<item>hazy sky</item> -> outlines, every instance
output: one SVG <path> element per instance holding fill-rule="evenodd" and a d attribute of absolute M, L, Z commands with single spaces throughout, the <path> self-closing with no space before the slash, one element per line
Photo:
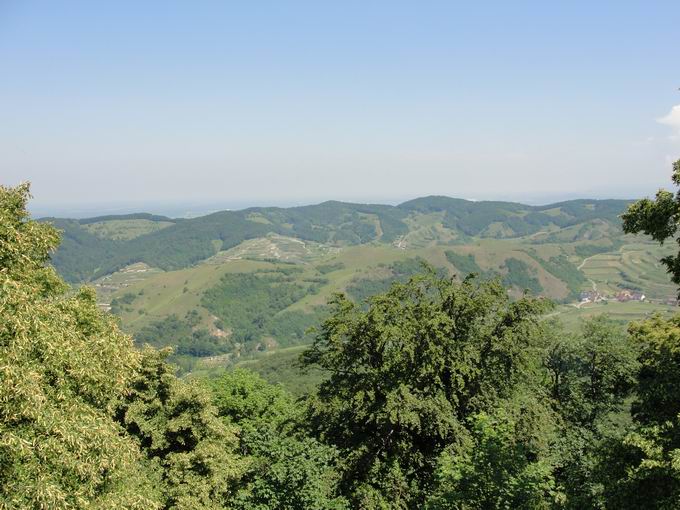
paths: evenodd
<path fill-rule="evenodd" d="M 669 184 L 670 162 L 680 156 L 680 43 L 678 39 L 679 2 L 566 2 L 290 1 L 228 2 L 62 1 L 0 0 L 0 181 L 5 184 L 32 180 L 36 206 L 163 202 L 239 204 L 302 203 L 328 199 L 395 201 L 429 194 L 533 201 L 572 196 L 637 197 Z"/>

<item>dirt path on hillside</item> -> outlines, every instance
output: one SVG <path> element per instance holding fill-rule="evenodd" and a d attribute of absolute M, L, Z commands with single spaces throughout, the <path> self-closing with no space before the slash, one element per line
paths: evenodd
<path fill-rule="evenodd" d="M 581 270 L 587 262 L 589 260 L 596 256 L 597 255 L 591 255 L 593 256 L 586 257 L 577 268 L 577 270 Z"/>
<path fill-rule="evenodd" d="M 580 264 L 577 268 L 577 270 L 581 271 L 585 264 L 591 259 L 597 255 L 591 255 L 593 256 L 586 257 Z M 592 289 L 592 291 L 596 293 L 597 291 L 597 285 L 595 281 L 589 278 L 588 277 L 588 281 L 591 283 Z M 589 302 L 580 302 L 575 305 L 577 309 L 582 307 L 581 306 Z"/>

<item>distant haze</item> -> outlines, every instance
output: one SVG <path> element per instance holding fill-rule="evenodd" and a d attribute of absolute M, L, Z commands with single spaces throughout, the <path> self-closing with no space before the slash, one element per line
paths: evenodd
<path fill-rule="evenodd" d="M 671 162 L 680 156 L 680 69 L 677 65 L 677 25 L 680 3 L 555 2 L 337 2 L 56 2 L 0 1 L 0 184 L 33 183 L 33 213 L 75 216 L 144 211 L 180 216 L 226 208 L 317 203 L 326 200 L 391 203 L 433 194 L 466 198 L 545 203 L 574 197 L 636 198 L 669 184 Z"/>

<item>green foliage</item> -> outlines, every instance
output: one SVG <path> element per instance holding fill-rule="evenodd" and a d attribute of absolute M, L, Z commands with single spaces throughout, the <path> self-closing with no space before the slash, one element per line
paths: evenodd
<path fill-rule="evenodd" d="M 143 219 L 113 219 L 107 221 L 87 223 L 79 222 L 84 229 L 96 236 L 100 238 L 115 240 L 129 240 L 173 225 L 173 222 L 163 221 L 154 221 Z"/>
<path fill-rule="evenodd" d="M 563 333 L 556 333 L 557 340 L 549 348 L 545 363 L 550 375 L 552 395 L 564 417 L 573 423 L 592 430 L 602 418 L 621 410 L 625 399 L 633 390 L 639 365 L 637 359 L 637 349 L 620 325 L 605 316 L 597 316 L 583 322 L 580 334 L 575 336 Z"/>
<path fill-rule="evenodd" d="M 130 338 L 119 331 L 114 317 L 97 309 L 93 291 L 84 288 L 72 293 L 45 263 L 59 238 L 52 227 L 29 220 L 25 210 L 28 186 L 13 189 L 0 187 L 0 430 L 0 508 L 109 509 L 218 509 L 226 506 L 245 467 L 235 451 L 238 442 L 235 433 L 219 419 L 206 391 L 177 379 L 162 353 L 152 350 L 136 351 Z"/>
<path fill-rule="evenodd" d="M 337 271 L 345 268 L 345 265 L 341 262 L 335 262 L 337 263 L 317 265 L 316 269 L 322 274 L 327 274 L 331 272 Z"/>
<path fill-rule="evenodd" d="M 447 259 L 459 272 L 459 277 L 464 278 L 473 273 L 477 274 L 481 276 L 484 272 L 476 261 L 474 255 L 470 254 L 466 255 L 462 255 L 448 249 L 445 253 Z"/>
<path fill-rule="evenodd" d="M 329 201 L 322 204 L 279 210 L 272 214 L 268 214 L 268 219 L 285 224 L 293 224 L 292 232 L 299 237 L 320 242 L 325 242 L 333 240 L 347 242 L 351 244 L 363 243 L 377 238 L 376 226 L 364 215 L 371 215 L 379 221 L 383 241 L 390 242 L 409 231 L 406 225 L 402 220 L 407 214 L 397 208 L 383 205 L 374 205 L 352 204 L 333 201 Z M 269 209 L 263 209 L 259 211 L 269 213 Z"/>
<path fill-rule="evenodd" d="M 343 488 L 353 497 L 353 505 L 364 508 L 418 508 L 425 502 L 425 489 L 431 480 L 436 460 L 445 446 L 456 441 L 467 427 L 469 416 L 493 409 L 500 399 L 510 398 L 519 386 L 527 381 L 526 372 L 533 363 L 532 355 L 541 343 L 539 316 L 546 310 L 546 303 L 527 298 L 511 303 L 498 281 L 479 282 L 469 278 L 460 284 L 435 276 L 433 269 L 428 276 L 413 279 L 405 284 L 394 284 L 387 293 L 373 297 L 366 312 L 344 297 L 338 295 L 333 302 L 334 312 L 323 324 L 314 344 L 303 356 L 305 365 L 321 367 L 330 374 L 310 403 L 309 424 L 316 434 L 340 448 L 345 458 L 346 468 L 343 474 Z"/>
<path fill-rule="evenodd" d="M 103 314 L 97 309 L 93 291 L 85 289 L 67 295 L 66 287 L 52 269 L 45 267 L 49 252 L 56 247 L 59 237 L 52 227 L 29 220 L 26 210 L 28 185 L 15 188 L 0 187 L 0 508 L 158 508 L 158 492 L 155 487 L 153 474 L 145 467 L 135 443 L 112 419 L 111 413 L 117 399 L 123 394 L 141 361 L 129 338 L 118 330 L 112 317 Z"/>
<path fill-rule="evenodd" d="M 195 328 L 195 317 L 189 313 L 185 319 L 181 319 L 174 314 L 164 319 L 152 323 L 142 328 L 135 336 L 135 340 L 138 345 L 143 345 L 147 344 L 157 348 L 172 347 L 175 353 L 170 358 L 173 362 L 177 356 L 188 356 L 197 357 L 212 356 L 226 353 L 233 349 L 233 345 L 229 339 L 212 335 L 205 328 Z"/>
<path fill-rule="evenodd" d="M 124 309 L 131 310 L 127 305 L 131 305 L 135 300 L 137 296 L 132 293 L 126 293 L 118 298 L 114 298 L 110 304 L 111 308 L 110 312 L 116 315 L 120 314 Z"/>
<path fill-rule="evenodd" d="M 252 442 L 251 451 L 255 459 L 250 480 L 237 495 L 233 503 L 233 508 L 245 510 L 296 510 L 300 509 L 319 510 L 345 510 L 350 509 L 345 499 L 336 494 L 337 478 L 336 464 L 338 460 L 336 451 L 311 438 L 284 436 Z"/>
<path fill-rule="evenodd" d="M 119 403 L 116 410 L 116 419 L 137 442 L 152 468 L 158 472 L 164 508 L 183 510 L 224 508 L 233 492 L 244 466 L 235 453 L 237 442 L 235 432 L 220 421 L 209 394 L 196 384 L 187 383 L 175 377 L 172 369 L 165 361 L 166 352 L 149 349 L 143 351 L 142 365 L 132 382 L 126 395 Z"/>
<path fill-rule="evenodd" d="M 640 346 L 638 381 L 635 400 L 631 410 L 636 425 L 622 440 L 614 442 L 608 453 L 608 477 L 605 492 L 611 506 L 624 509 L 641 508 L 676 508 L 680 499 L 680 407 L 677 396 L 680 386 L 680 315 L 668 320 L 657 317 L 630 325 L 630 333 Z M 654 200 L 644 199 L 632 204 L 623 216 L 623 231 L 630 233 L 643 232 L 661 243 L 677 234 L 680 209 L 680 197 L 661 189 Z M 680 285 L 680 253 L 663 259 L 673 282 Z M 672 181 L 680 186 L 680 160 L 673 164 Z"/>
<path fill-rule="evenodd" d="M 423 212 L 443 211 L 445 214 L 443 224 L 447 227 L 464 233 L 471 236 L 480 234 L 494 222 L 503 222 L 515 217 L 525 207 L 520 204 L 505 202 L 473 202 L 465 200 L 445 197 L 426 197 L 413 200 L 400 205 L 399 207 L 411 210 L 417 210 Z M 518 225 L 523 224 L 519 221 Z M 524 232 L 518 234 L 524 235 Z"/>
<path fill-rule="evenodd" d="M 47 219 L 43 221 L 50 223 L 62 232 L 62 241 L 58 248 L 51 255 L 51 261 L 66 281 L 73 283 L 90 280 L 103 267 L 108 267 L 112 260 L 112 256 L 122 248 L 122 242 L 106 239 L 101 239 L 80 226 L 76 220 Z"/>
<path fill-rule="evenodd" d="M 286 420 L 290 418 L 294 409 L 294 399 L 280 386 L 270 384 L 253 372 L 242 369 L 236 369 L 206 382 L 213 396 L 213 401 L 218 411 L 219 416 L 225 418 L 228 423 L 236 424 L 250 431 L 266 428 L 276 429 Z"/>
<path fill-rule="evenodd" d="M 594 220 L 603 220 L 618 225 L 618 216 L 625 208 L 628 202 L 580 200 L 538 207 L 506 202 L 474 202 L 444 197 L 424 197 L 397 206 L 353 204 L 337 202 L 328 202 L 311 206 L 287 208 L 257 208 L 240 211 L 224 211 L 198 218 L 177 220 L 142 214 L 93 218 L 84 220 L 47 219 L 64 232 L 64 241 L 53 257 L 53 264 L 69 282 L 86 281 L 112 272 L 136 262 L 144 262 L 153 267 L 170 270 L 188 267 L 215 254 L 216 250 L 226 250 L 246 241 L 273 233 L 326 244 L 353 245 L 377 241 L 389 244 L 410 231 L 404 220 L 411 213 L 443 212 L 443 225 L 467 236 L 517 237 L 533 234 L 552 226 L 567 227 Z M 136 220 L 162 222 L 165 228 L 141 234 L 131 239 L 114 240 L 98 237 L 87 230 L 93 223 Z M 489 228 L 500 225 L 502 229 Z"/>
<path fill-rule="evenodd" d="M 294 431 L 295 422 L 300 418 L 300 409 L 281 387 L 270 385 L 253 373 L 243 370 L 236 370 L 209 382 L 219 413 L 227 423 L 239 426 L 241 430 L 241 451 L 246 452 L 250 461 L 249 468 L 241 480 L 241 485 L 232 503 L 236 509 L 281 510 L 313 509 L 318 510 L 339 510 L 348 508 L 344 499 L 337 495 L 337 450 Z"/>
<path fill-rule="evenodd" d="M 634 426 L 622 438 L 611 442 L 603 460 L 605 477 L 604 490 L 607 501 L 611 507 L 626 509 L 641 508 L 661 509 L 675 508 L 680 500 L 680 465 L 679 461 L 680 441 L 680 406 L 677 398 L 680 379 L 680 315 L 668 320 L 657 317 L 630 325 L 630 332 L 640 349 L 639 358 L 640 368 L 632 411 Z"/>
<path fill-rule="evenodd" d="M 218 284 L 207 291 L 203 296 L 202 303 L 205 307 L 221 319 L 231 328 L 237 336 L 245 341 L 258 338 L 264 333 L 266 324 L 274 314 L 283 310 L 303 297 L 306 293 L 306 289 L 301 285 L 287 281 L 283 278 L 272 275 L 259 275 L 240 273 L 224 275 Z"/>
<path fill-rule="evenodd" d="M 507 258 L 504 264 L 507 272 L 503 275 L 502 280 L 503 284 L 507 287 L 515 287 L 524 290 L 528 290 L 537 295 L 541 293 L 543 289 L 540 283 L 533 273 L 529 265 L 524 261 L 514 258 Z"/>
<path fill-rule="evenodd" d="M 118 221 L 141 220 L 156 222 L 170 222 L 174 223 L 184 221 L 181 219 L 172 219 L 168 217 L 160 215 L 155 215 L 147 213 L 131 213 L 133 214 L 113 215 L 107 215 L 77 220 L 80 225 L 85 225 L 110 221 Z"/>
<path fill-rule="evenodd" d="M 565 495 L 567 508 L 600 508 L 607 502 L 603 492 L 605 485 L 609 485 L 607 461 L 611 444 L 619 439 L 625 427 L 630 424 L 627 402 L 634 389 L 639 366 L 636 346 L 620 325 L 604 316 L 597 316 L 583 322 L 580 333 L 571 335 L 552 325 L 553 340 L 547 351 L 544 363 L 548 371 L 550 391 L 553 399 L 553 406 L 564 421 L 558 450 L 561 468 L 555 472 L 555 478 Z"/>
<path fill-rule="evenodd" d="M 304 312 L 299 310 L 291 311 L 284 311 L 274 315 L 268 324 L 266 331 L 271 336 L 276 339 L 278 346 L 283 348 L 304 343 L 307 337 L 308 331 L 319 324 L 324 314 L 323 310 L 318 309 L 313 312 Z"/>
<path fill-rule="evenodd" d="M 281 349 L 260 354 L 254 359 L 242 362 L 237 365 L 256 373 L 270 384 L 279 384 L 294 396 L 301 396 L 306 395 L 314 391 L 318 385 L 324 378 L 324 373 L 319 370 L 302 370 L 299 363 L 299 355 L 305 346 L 299 346 L 293 348 Z"/>
<path fill-rule="evenodd" d="M 582 333 L 582 341 L 577 354 L 576 380 L 569 392 L 580 401 L 577 421 L 592 426 L 597 420 L 622 409 L 624 399 L 630 395 L 634 387 L 639 366 L 637 359 L 637 351 L 631 341 L 618 324 L 603 316 L 598 316 L 583 322 Z"/>
<path fill-rule="evenodd" d="M 639 376 L 639 382 L 636 393 L 637 399 L 633 406 L 633 414 L 637 421 L 645 425 L 661 425 L 677 420 L 680 413 L 680 402 L 677 397 L 680 393 L 680 338 L 680 316 L 665 320 L 658 316 L 646 321 L 631 324 L 630 329 L 633 338 L 641 345 L 642 349 L 640 356 L 641 368 Z"/>
<path fill-rule="evenodd" d="M 507 258 L 504 264 L 507 273 L 502 276 L 502 283 L 508 287 L 515 287 L 525 291 L 527 289 L 536 295 L 540 294 L 543 290 L 531 267 L 524 261 L 514 258 Z M 448 249 L 445 253 L 448 261 L 457 268 L 462 278 L 464 278 L 471 274 L 476 274 L 483 278 L 492 278 L 497 274 L 492 271 L 484 271 L 476 262 L 473 254 L 464 255 L 459 254 Z M 573 269 L 583 280 L 583 276 L 565 258 L 552 258 L 548 261 L 535 257 L 544 267 L 548 271 L 552 273 L 566 269 L 566 270 Z M 572 274 L 567 275 L 573 279 L 576 277 Z"/>
<path fill-rule="evenodd" d="M 651 236 L 655 240 L 661 243 L 676 235 L 680 223 L 680 196 L 665 190 L 658 190 L 655 200 L 645 199 L 640 200 L 629 206 L 628 210 L 623 215 L 623 228 L 626 233 L 644 233 Z M 680 285 L 680 254 L 664 257 L 662 261 L 671 275 L 671 279 L 675 284 Z M 680 185 L 680 159 L 673 164 L 672 180 L 675 185 Z"/>
<path fill-rule="evenodd" d="M 347 293 L 355 301 L 359 303 L 365 303 L 368 299 L 377 294 L 387 291 L 394 282 L 405 282 L 409 278 L 421 272 L 423 269 L 424 260 L 420 258 L 413 258 L 392 263 L 388 269 L 390 275 L 382 278 L 364 278 L 353 281 L 346 289 Z"/>
<path fill-rule="evenodd" d="M 330 316 L 288 308 L 329 281 L 294 264 L 248 274 L 228 274 L 204 295 L 202 303 L 231 335 L 219 339 L 200 327 L 202 315 L 196 310 L 147 325 L 138 336 L 140 342 L 176 348 L 172 359 L 180 363 L 233 350 L 254 351 L 274 337 L 283 345 L 302 342 L 306 328 L 322 321 L 313 343 L 303 354 L 300 363 L 317 375 L 300 394 L 319 384 L 303 401 L 247 370 L 236 370 L 207 381 L 178 380 L 167 361 L 170 351 L 135 350 L 131 340 L 118 329 L 115 318 L 98 310 L 92 289 L 70 290 L 47 264 L 60 238 L 52 226 L 30 220 L 26 211 L 28 186 L 0 189 L 0 508 L 277 509 L 321 509 L 678 508 L 680 492 L 680 317 L 651 319 L 629 326 L 629 334 L 605 316 L 586 320 L 577 334 L 567 334 L 544 316 L 551 304 L 528 296 L 512 301 L 503 285 L 543 292 L 531 267 L 520 259 L 508 258 L 503 282 L 471 276 L 457 282 L 411 258 L 382 267 L 384 279 L 355 281 L 348 289 L 360 305 L 339 294 L 332 300 Z M 80 222 L 63 222 L 74 261 L 61 262 L 79 279 L 143 257 L 158 257 L 167 268 L 190 264 L 214 250 L 272 230 L 306 239 L 345 244 L 395 240 L 406 231 L 402 220 L 411 211 L 444 212 L 445 224 L 468 235 L 525 235 L 543 227 L 574 225 L 600 217 L 614 222 L 618 201 L 576 201 L 539 208 L 496 202 L 473 203 L 431 196 L 394 207 L 330 202 L 311 207 L 218 213 L 196 221 L 184 220 L 129 241 L 91 240 Z M 626 231 L 645 231 L 660 241 L 677 234 L 680 199 L 662 191 L 655 201 L 640 201 L 625 216 Z M 573 292 L 584 279 L 564 255 L 545 258 L 529 252 L 545 270 L 566 282 Z M 290 358 L 272 356 L 245 363 L 273 380 L 272 371 L 297 369 Z M 446 257 L 462 274 L 482 273 L 474 258 L 448 250 Z M 139 294 L 125 293 L 112 302 L 113 310 L 131 308 Z M 318 266 L 322 276 L 345 268 L 340 263 Z M 168 243 L 178 239 L 187 244 L 173 254 Z M 677 257 L 664 259 L 672 273 L 680 264 Z M 76 246 L 81 240 L 84 253 L 79 267 Z M 674 182 L 680 185 L 680 162 L 675 165 Z"/>
<path fill-rule="evenodd" d="M 353 300 L 359 303 L 365 302 L 372 296 L 386 291 L 395 278 L 390 276 L 391 277 L 377 278 L 363 278 L 355 280 L 349 285 L 347 287 L 346 292 Z"/>
<path fill-rule="evenodd" d="M 614 248 L 610 245 L 602 244 L 585 243 L 583 244 L 579 244 L 574 247 L 575 253 L 579 256 L 585 258 L 602 253 L 610 252 Z"/>
<path fill-rule="evenodd" d="M 521 426 L 512 418 L 501 412 L 495 417 L 482 412 L 470 418 L 470 433 L 461 444 L 456 444 L 444 451 L 438 460 L 435 487 L 428 499 L 426 508 L 439 510 L 450 509 L 478 509 L 499 508 L 546 509 L 555 501 L 555 485 L 552 464 L 523 436 Z"/>
<path fill-rule="evenodd" d="M 678 457 L 677 442 L 673 443 L 668 440 L 669 433 L 677 435 L 677 422 L 661 427 L 636 427 L 620 441 L 612 441 L 606 457 L 602 459 L 604 476 L 604 498 L 608 508 L 627 510 L 645 509 L 662 510 L 678 508 L 680 497 L 680 471 L 678 467 Z"/>
<path fill-rule="evenodd" d="M 567 256 L 563 254 L 551 257 L 547 261 L 536 254 L 534 250 L 529 253 L 547 272 L 566 283 L 569 289 L 570 293 L 565 301 L 578 299 L 579 293 L 583 286 L 587 281 L 586 277 L 569 261 Z"/>
<path fill-rule="evenodd" d="M 231 341 L 245 344 L 247 351 L 255 350 L 265 336 L 272 335 L 283 346 L 299 343 L 303 340 L 306 330 L 317 323 L 319 319 L 319 313 L 308 313 L 300 311 L 283 311 L 288 307 L 316 288 L 317 283 L 308 281 L 298 282 L 278 272 L 252 274 L 240 273 L 226 274 L 219 283 L 204 293 L 202 300 L 202 305 L 223 321 L 232 331 Z"/>
<path fill-rule="evenodd" d="M 427 213 L 432 212 L 444 212 L 444 226 L 460 231 L 469 236 L 486 236 L 493 235 L 485 231 L 493 224 L 498 223 L 502 224 L 512 232 L 505 237 L 524 236 L 538 232 L 550 226 L 566 227 L 597 219 L 605 219 L 615 224 L 619 223 L 618 216 L 629 202 L 618 200 L 577 200 L 542 206 L 528 206 L 516 203 L 489 201 L 476 202 L 439 196 L 430 196 L 416 199 L 399 205 L 402 209 Z M 558 211 L 558 214 L 547 214 L 549 210 Z"/>
<path fill-rule="evenodd" d="M 383 242 L 390 242 L 409 231 L 402 219 L 407 213 L 395 207 L 378 205 L 346 204 L 338 202 L 327 202 L 319 205 L 285 209 L 273 208 L 258 208 L 241 211 L 224 211 L 197 218 L 182 220 L 171 220 L 173 225 L 131 239 L 115 241 L 98 237 L 86 230 L 85 223 L 109 220 L 142 218 L 157 221 L 153 216 L 140 215 L 110 216 L 77 221 L 47 218 L 64 232 L 64 242 L 53 258 L 53 263 L 68 281 L 82 281 L 105 275 L 136 262 L 144 262 L 153 267 L 169 270 L 188 267 L 215 254 L 216 249 L 227 250 L 247 240 L 275 233 L 323 243 L 346 244 L 362 244 L 378 238 L 375 222 L 379 223 Z M 259 214 L 267 222 L 251 221 L 251 214 Z"/>

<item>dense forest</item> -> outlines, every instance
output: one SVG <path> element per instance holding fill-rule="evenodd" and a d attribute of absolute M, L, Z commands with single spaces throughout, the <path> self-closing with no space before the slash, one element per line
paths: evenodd
<path fill-rule="evenodd" d="M 213 253 L 216 228 L 223 247 L 276 228 L 306 238 L 359 243 L 378 235 L 374 222 L 346 221 L 357 215 L 378 217 L 382 237 L 399 236 L 408 210 L 442 211 L 448 224 L 472 236 L 500 218 L 517 217 L 515 205 L 503 203 L 476 204 L 444 198 L 418 199 L 395 208 L 328 203 L 308 208 L 252 210 L 167 223 L 163 228 L 129 241 L 99 238 L 76 222 L 55 224 L 64 230 L 62 252 L 58 230 L 46 222 L 32 220 L 27 212 L 28 185 L 0 189 L 0 508 L 275 509 L 663 509 L 680 508 L 680 317 L 655 316 L 623 326 L 604 315 L 584 320 L 576 331 L 566 330 L 551 313 L 554 303 L 540 294 L 541 284 L 525 259 L 509 258 L 501 275 L 485 274 L 474 257 L 451 250 L 445 256 L 465 274 L 458 279 L 416 258 L 385 265 L 381 279 L 355 279 L 347 294 L 335 293 L 320 313 L 312 341 L 299 358 L 300 370 L 317 372 L 319 384 L 298 398 L 246 370 L 223 371 L 215 377 L 177 377 L 168 349 L 138 346 L 121 329 L 115 316 L 98 308 L 93 289 L 70 287 L 50 264 L 51 260 L 71 280 L 87 279 L 98 272 L 152 256 L 170 268 L 190 264 Z M 150 327 L 176 339 L 177 349 L 227 352 L 229 343 L 257 341 L 284 329 L 294 336 L 307 327 L 307 315 L 287 316 L 286 307 L 303 295 L 314 295 L 324 277 L 345 266 L 329 264 L 313 278 L 293 279 L 297 269 L 225 274 L 201 299 L 223 328 L 234 327 L 240 335 L 218 337 L 198 327 L 199 316 L 190 313 Z M 678 234 L 680 197 L 662 190 L 655 199 L 636 202 L 623 214 L 623 229 L 662 242 Z M 622 202 L 576 201 L 562 204 L 563 220 L 532 207 L 508 235 L 538 232 L 546 223 L 621 214 Z M 549 273 L 566 266 L 576 286 L 579 277 L 560 255 L 541 260 Z M 680 285 L 680 253 L 663 259 L 674 283 Z M 518 298 L 507 293 L 509 284 L 529 289 Z M 145 330 L 136 338 L 154 342 L 160 332 Z M 122 310 L 138 297 L 133 294 L 114 303 Z M 674 165 L 673 181 L 680 184 L 680 161 Z M 315 225 L 321 221 L 334 227 L 319 232 Z"/>

